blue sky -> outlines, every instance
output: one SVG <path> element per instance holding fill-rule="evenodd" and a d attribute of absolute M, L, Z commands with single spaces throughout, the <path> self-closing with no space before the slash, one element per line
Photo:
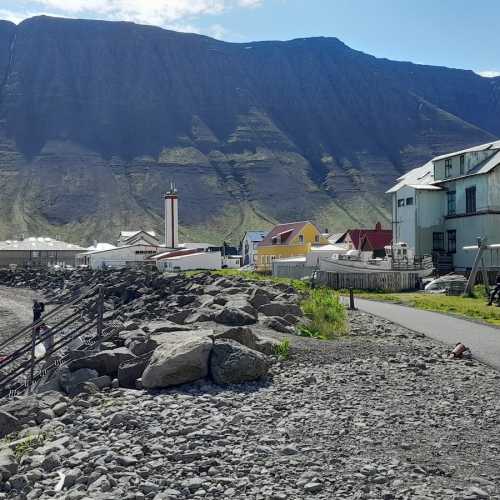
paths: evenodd
<path fill-rule="evenodd" d="M 0 18 L 18 21 L 39 14 L 45 14 L 72 17 L 132 21 L 185 31 L 198 32 L 229 41 L 281 40 L 314 36 L 335 36 L 353 48 L 378 56 L 398 60 L 468 69 L 500 75 L 500 41 L 498 37 L 498 21 L 500 17 L 500 0 L 373 0 L 0 0 Z"/>

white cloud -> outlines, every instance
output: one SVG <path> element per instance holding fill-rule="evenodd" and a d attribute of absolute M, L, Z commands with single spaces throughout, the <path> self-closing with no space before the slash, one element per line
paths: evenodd
<path fill-rule="evenodd" d="M 264 0 L 33 0 L 22 3 L 30 5 L 32 11 L 39 10 L 31 7 L 37 7 L 41 10 L 46 9 L 53 11 L 54 15 L 79 17 L 89 17 L 110 20 L 122 20 L 168 27 L 178 23 L 190 25 L 192 20 L 205 15 L 215 15 L 234 8 L 254 8 L 262 5 Z M 39 12 L 29 12 L 26 8 L 24 12 L 10 11 L 0 11 L 0 17 L 18 22 Z M 214 31 L 221 33 L 220 29 Z"/>
<path fill-rule="evenodd" d="M 485 70 L 475 72 L 481 76 L 488 78 L 499 77 L 500 75 L 500 71 L 490 70 Z"/>

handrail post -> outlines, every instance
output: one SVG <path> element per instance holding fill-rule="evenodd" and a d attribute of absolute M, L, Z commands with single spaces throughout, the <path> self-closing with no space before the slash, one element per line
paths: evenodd
<path fill-rule="evenodd" d="M 104 302 L 104 288 L 102 284 L 99 284 L 98 287 L 99 293 L 98 291 L 97 306 L 97 336 L 99 340 L 102 336 L 103 326 Z"/>
<path fill-rule="evenodd" d="M 27 393 L 30 394 L 31 393 L 34 377 L 35 355 L 36 332 L 36 328 L 37 327 L 33 326 L 31 332 L 31 360 L 30 365 L 29 384 L 27 389 Z"/>
<path fill-rule="evenodd" d="M 356 310 L 356 309 L 354 301 L 354 297 L 353 288 L 349 288 L 349 310 Z"/>

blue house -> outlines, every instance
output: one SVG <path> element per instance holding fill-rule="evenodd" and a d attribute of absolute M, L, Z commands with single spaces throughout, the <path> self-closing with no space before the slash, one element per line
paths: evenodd
<path fill-rule="evenodd" d="M 258 244 L 266 237 L 267 231 L 255 230 L 253 231 L 247 231 L 244 235 L 242 240 L 240 244 L 241 248 L 241 254 L 243 258 L 243 265 L 255 265 L 256 259 L 256 249 Z"/>

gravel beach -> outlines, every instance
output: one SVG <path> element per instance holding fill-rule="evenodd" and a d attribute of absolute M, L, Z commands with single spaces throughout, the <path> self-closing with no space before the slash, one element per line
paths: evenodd
<path fill-rule="evenodd" d="M 500 376 L 493 370 L 472 360 L 447 360 L 448 347 L 365 313 L 355 312 L 350 315 L 351 335 L 338 341 L 326 342 L 275 333 L 277 338 L 289 337 L 292 342 L 291 357 L 274 365 L 269 380 L 222 388 L 206 381 L 155 392 L 117 389 L 82 395 L 73 400 L 53 395 L 52 419 L 28 432 L 45 432 L 45 442 L 21 459 L 18 472 L 11 478 L 0 498 L 135 499 L 333 499 L 500 499 Z M 55 491 L 62 476 L 63 492 Z"/>

